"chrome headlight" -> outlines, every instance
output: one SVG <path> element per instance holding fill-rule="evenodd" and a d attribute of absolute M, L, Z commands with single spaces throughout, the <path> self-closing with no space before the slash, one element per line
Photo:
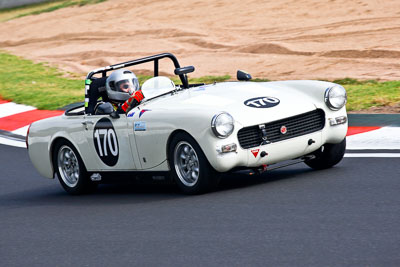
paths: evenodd
<path fill-rule="evenodd" d="M 225 112 L 221 112 L 213 117 L 211 122 L 211 126 L 212 130 L 217 137 L 221 138 L 225 138 L 227 137 L 233 132 L 234 128 L 234 121 L 233 117 L 229 114 Z"/>
<path fill-rule="evenodd" d="M 325 95 L 325 102 L 328 107 L 332 110 L 338 110 L 340 109 L 346 104 L 347 100 L 347 96 L 345 88 L 340 85 L 334 85 L 326 90 Z"/>

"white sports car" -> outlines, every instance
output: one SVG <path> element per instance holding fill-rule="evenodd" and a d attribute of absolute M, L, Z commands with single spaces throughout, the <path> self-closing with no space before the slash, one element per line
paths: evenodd
<path fill-rule="evenodd" d="M 292 160 L 293 163 L 304 162 L 313 169 L 322 169 L 332 167 L 342 159 L 345 151 L 347 127 L 347 115 L 345 107 L 347 98 L 345 89 L 340 85 L 328 82 L 312 81 L 250 82 L 251 76 L 245 72 L 237 71 L 238 82 L 227 82 L 208 84 L 188 84 L 187 74 L 195 70 L 192 66 L 182 68 L 173 54 L 165 53 L 101 68 L 89 73 L 85 83 L 85 104 L 68 110 L 61 116 L 42 120 L 31 124 L 27 136 L 27 145 L 31 161 L 41 175 L 52 179 L 56 172 L 63 189 L 72 194 L 79 194 L 92 190 L 99 183 L 123 174 L 132 176 L 147 174 L 156 177 L 170 175 L 184 193 L 193 194 L 205 192 L 218 183 L 218 173 L 246 169 L 262 171 L 281 165 L 276 163 Z M 104 89 L 108 71 L 154 61 L 154 77 L 143 83 L 142 89 L 145 99 L 127 114 L 117 114 L 107 99 Z M 175 85 L 169 78 L 158 75 L 159 59 L 171 59 L 175 67 L 175 74 L 179 75 L 182 85 Z"/>

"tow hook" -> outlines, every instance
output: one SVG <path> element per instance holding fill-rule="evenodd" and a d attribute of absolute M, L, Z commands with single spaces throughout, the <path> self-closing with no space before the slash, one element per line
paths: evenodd
<path fill-rule="evenodd" d="M 261 165 L 261 166 L 257 168 L 253 168 L 251 172 L 248 174 L 253 175 L 259 175 L 266 171 L 267 171 L 267 169 L 268 165 L 265 164 Z"/>

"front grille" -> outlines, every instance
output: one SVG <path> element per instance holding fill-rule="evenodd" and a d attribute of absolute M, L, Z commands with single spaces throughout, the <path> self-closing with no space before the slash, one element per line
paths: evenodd
<path fill-rule="evenodd" d="M 273 143 L 292 138 L 308 134 L 314 132 L 318 131 L 324 128 L 325 124 L 325 112 L 321 109 L 316 109 L 316 110 L 291 117 L 276 121 L 265 124 L 266 135 L 268 142 Z M 262 132 L 258 124 L 254 126 L 251 126 L 240 129 L 238 133 L 238 139 L 241 147 L 245 149 L 260 146 L 262 142 Z M 286 134 L 281 133 L 281 126 L 286 126 L 287 130 Z"/>

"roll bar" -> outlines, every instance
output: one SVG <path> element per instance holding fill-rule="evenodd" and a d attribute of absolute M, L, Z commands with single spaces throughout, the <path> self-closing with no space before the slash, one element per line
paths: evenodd
<path fill-rule="evenodd" d="M 87 74 L 85 82 L 85 112 L 87 115 L 87 110 L 89 99 L 89 94 L 90 86 L 92 79 L 95 74 L 101 73 L 103 78 L 107 76 L 107 72 L 135 65 L 137 65 L 153 61 L 154 63 L 154 75 L 155 77 L 159 75 L 159 60 L 165 58 L 169 58 L 174 64 L 175 68 L 174 72 L 179 76 L 184 89 L 189 87 L 188 79 L 186 75 L 187 72 L 185 68 L 181 68 L 179 63 L 177 59 L 173 54 L 169 53 L 163 53 L 155 55 L 134 60 L 129 61 L 108 66 L 93 70 Z"/>

